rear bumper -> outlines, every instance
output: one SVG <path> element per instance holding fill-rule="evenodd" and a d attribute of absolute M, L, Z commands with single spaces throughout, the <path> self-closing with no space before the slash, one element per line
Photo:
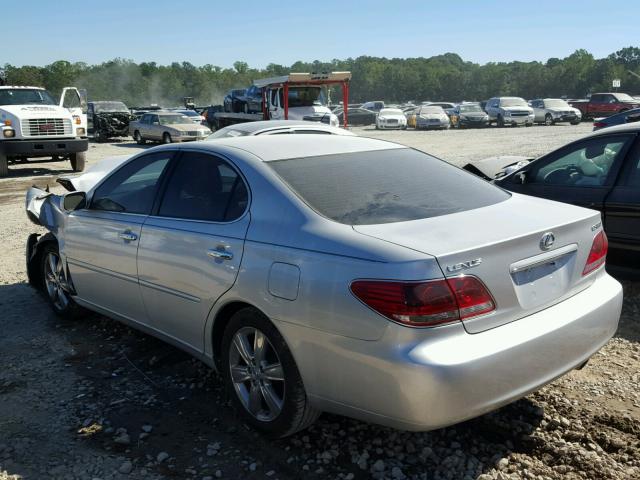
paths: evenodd
<path fill-rule="evenodd" d="M 401 429 L 412 430 L 432 430 L 478 416 L 516 400 L 541 387 L 586 361 L 606 343 L 616 331 L 622 304 L 622 286 L 602 270 L 590 287 L 553 307 L 513 322 L 476 334 L 468 334 L 460 324 L 433 329 L 411 329 L 390 323 L 386 333 L 380 341 L 369 342 L 328 335 L 320 340 L 317 333 L 304 332 L 298 327 L 279 325 L 290 346 L 301 345 L 303 349 L 292 349 L 311 399 L 321 409 Z M 289 340 L 292 335 L 309 337 Z"/>
<path fill-rule="evenodd" d="M 82 152 L 88 150 L 88 139 L 84 138 L 64 138 L 62 139 L 5 140 L 0 142 L 0 152 L 8 156 L 40 157 L 40 156 L 63 155 L 73 153 Z"/>

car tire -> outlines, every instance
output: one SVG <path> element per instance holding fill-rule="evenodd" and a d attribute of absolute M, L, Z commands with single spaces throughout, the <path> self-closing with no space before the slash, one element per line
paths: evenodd
<path fill-rule="evenodd" d="M 139 145 L 144 145 L 146 142 L 147 141 L 143 138 L 138 130 L 136 130 L 135 132 L 134 130 L 133 138 L 135 142 Z"/>
<path fill-rule="evenodd" d="M 8 160 L 7 156 L 1 153 L 0 154 L 0 178 L 8 176 L 8 171 L 9 173 L 8 166 Z"/>
<path fill-rule="evenodd" d="M 502 115 L 498 115 L 497 120 L 497 126 L 501 128 L 505 127 L 504 119 L 503 119 Z"/>
<path fill-rule="evenodd" d="M 93 140 L 98 143 L 100 143 L 104 140 L 101 134 L 98 130 L 94 130 L 93 136 Z"/>
<path fill-rule="evenodd" d="M 248 114 L 250 113 L 249 108 L 249 107 L 248 103 L 244 103 L 243 106 L 243 113 Z"/>
<path fill-rule="evenodd" d="M 578 121 L 571 121 L 570 124 L 572 125 L 576 125 L 580 124 L 580 123 L 579 119 Z"/>
<path fill-rule="evenodd" d="M 301 376 L 291 353 L 283 337 L 269 319 L 255 308 L 247 307 L 234 314 L 224 332 L 220 357 L 221 372 L 233 406 L 238 414 L 248 425 L 270 437 L 279 438 L 286 437 L 306 428 L 316 420 L 321 412 L 310 405 Z M 256 351 L 263 358 L 256 363 Z"/>
<path fill-rule="evenodd" d="M 170 134 L 167 132 L 165 132 L 162 137 L 162 143 L 164 144 L 168 144 L 172 143 L 172 139 Z"/>
<path fill-rule="evenodd" d="M 544 124 L 547 126 L 551 126 L 555 123 L 551 115 L 550 114 L 546 114 Z"/>
<path fill-rule="evenodd" d="M 40 256 L 40 266 L 42 274 L 42 279 L 43 289 L 49 303 L 56 314 L 61 317 L 67 319 L 74 319 L 79 317 L 84 311 L 73 299 L 69 292 L 71 290 L 68 279 L 68 272 L 65 267 L 60 256 L 57 244 L 53 242 L 47 242 L 42 248 Z"/>
<path fill-rule="evenodd" d="M 70 154 L 70 160 L 71 166 L 74 172 L 79 172 L 84 171 L 86 162 L 86 152 L 79 152 Z"/>

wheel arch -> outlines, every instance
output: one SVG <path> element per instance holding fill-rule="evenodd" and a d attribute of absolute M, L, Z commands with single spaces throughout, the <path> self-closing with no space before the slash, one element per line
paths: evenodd
<path fill-rule="evenodd" d="M 50 231 L 44 235 L 34 234 L 29 235 L 27 242 L 26 261 L 27 273 L 29 284 L 37 289 L 42 289 L 44 285 L 41 269 L 39 267 L 41 262 L 41 258 L 44 247 L 48 244 L 53 244 L 58 245 L 58 239 Z"/>
<path fill-rule="evenodd" d="M 269 318 L 264 312 L 254 305 L 242 300 L 233 300 L 221 307 L 215 314 L 210 336 L 212 356 L 213 363 L 218 371 L 220 371 L 220 357 L 224 332 L 229 322 L 235 313 L 245 308 L 252 308 Z"/>

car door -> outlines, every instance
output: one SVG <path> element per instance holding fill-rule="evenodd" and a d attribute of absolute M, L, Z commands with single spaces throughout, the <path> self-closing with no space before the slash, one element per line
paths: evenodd
<path fill-rule="evenodd" d="M 620 265 L 634 266 L 640 269 L 640 141 L 636 140 L 635 145 L 629 150 L 617 182 L 605 200 L 605 212 L 604 216 L 605 230 L 609 238 L 611 250 L 611 262 Z"/>
<path fill-rule="evenodd" d="M 534 121 L 540 123 L 544 122 L 546 112 L 544 109 L 544 102 L 541 100 L 535 100 L 531 102 L 531 107 L 533 108 L 534 112 Z"/>
<path fill-rule="evenodd" d="M 157 191 L 159 182 L 173 155 L 169 150 L 138 157 L 120 167 L 99 184 L 89 196 L 88 208 L 69 213 L 62 247 L 68 263 L 74 285 L 81 300 L 107 311 L 137 322 L 147 321 L 138 284 L 136 258 L 143 223 L 150 211 Z"/>
<path fill-rule="evenodd" d="M 234 166 L 220 157 L 196 151 L 183 151 L 166 183 L 163 193 L 154 211 L 144 224 L 138 254 L 138 270 L 142 295 L 152 326 L 177 342 L 196 351 L 203 351 L 203 333 L 208 314 L 217 299 L 234 284 L 242 258 L 245 238 L 250 219 L 248 212 L 249 191 L 245 182 Z"/>
<path fill-rule="evenodd" d="M 578 141 L 538 159 L 523 169 L 526 173 L 522 175 L 517 172 L 504 180 L 495 182 L 513 191 L 603 211 L 605 198 L 612 188 L 627 150 L 635 135 L 627 134 L 597 136 Z M 524 183 L 520 180 L 524 178 Z"/>
<path fill-rule="evenodd" d="M 158 140 L 162 138 L 162 128 L 160 124 L 159 116 L 156 114 L 151 114 L 149 117 L 149 123 L 146 128 L 147 128 L 147 138 L 154 140 Z"/>
<path fill-rule="evenodd" d="M 94 105 L 93 103 L 89 103 L 87 107 L 87 132 L 92 134 L 94 129 L 94 121 L 93 117 L 94 113 Z"/>
<path fill-rule="evenodd" d="M 64 87 L 61 94 L 59 106 L 67 109 L 73 117 L 75 122 L 75 127 L 79 127 L 84 128 L 87 132 L 87 105 L 86 100 L 79 90 L 74 87 Z"/>

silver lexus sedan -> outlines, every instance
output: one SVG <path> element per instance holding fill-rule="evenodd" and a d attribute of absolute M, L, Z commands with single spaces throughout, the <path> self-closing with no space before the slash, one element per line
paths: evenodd
<path fill-rule="evenodd" d="M 306 428 L 323 410 L 405 430 L 431 430 L 475 417 L 524 396 L 587 361 L 616 331 L 622 300 L 622 288 L 604 269 L 607 246 L 599 212 L 508 192 L 433 157 L 398 144 L 352 136 L 270 135 L 179 145 L 167 145 L 147 150 L 116 166 L 86 190 L 58 196 L 33 187 L 27 194 L 27 215 L 51 233 L 28 237 L 27 256 L 30 283 L 44 291 L 55 313 L 70 318 L 90 309 L 145 331 L 193 354 L 221 372 L 238 413 L 253 427 L 272 436 L 285 436 Z"/>

